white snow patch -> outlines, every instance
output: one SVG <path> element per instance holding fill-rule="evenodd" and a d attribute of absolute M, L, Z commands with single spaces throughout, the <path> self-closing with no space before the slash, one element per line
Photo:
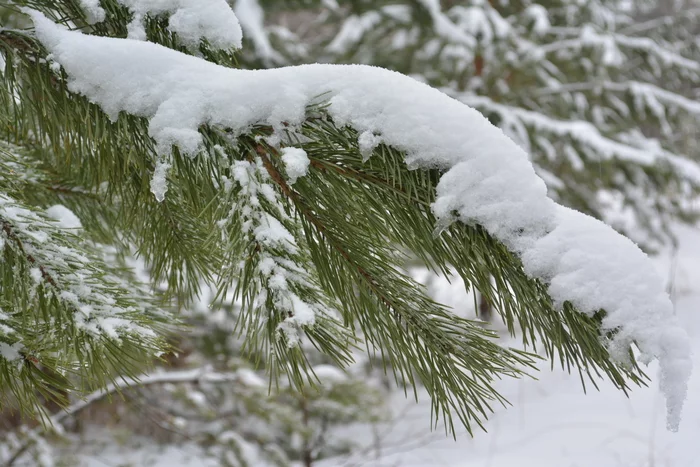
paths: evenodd
<path fill-rule="evenodd" d="M 673 314 L 673 307 L 649 261 L 634 244 L 603 224 L 558 205 L 547 196 L 545 183 L 536 175 L 526 153 L 475 110 L 423 84 L 394 72 L 366 66 L 309 65 L 268 70 L 232 70 L 150 43 L 120 39 L 88 36 L 70 31 L 31 11 L 37 35 L 70 77 L 70 90 L 85 95 L 113 116 L 122 111 L 150 118 L 150 133 L 164 150 L 177 143 L 184 152 L 194 152 L 193 142 L 202 140 L 197 130 L 200 124 L 222 125 L 242 134 L 253 124 L 267 124 L 275 128 L 303 123 L 306 106 L 322 95 L 328 100 L 327 112 L 336 124 L 382 135 L 382 142 L 406 153 L 406 163 L 413 168 L 439 168 L 445 171 L 438 186 L 434 211 L 443 226 L 457 220 L 480 225 L 520 256 L 527 271 L 534 277 L 548 282 L 556 302 L 568 300 L 582 312 L 590 314 L 604 308 L 607 314 L 602 331 L 618 330 L 610 344 L 614 356 L 626 361 L 617 350 L 634 340 L 644 354 L 660 359 L 662 382 L 666 395 L 669 428 L 677 429 L 690 371 L 688 339 Z M 305 309 L 297 318 L 305 322 Z"/>
<path fill-rule="evenodd" d="M 39 268 L 32 268 L 29 270 L 29 274 L 35 284 L 40 284 L 42 281 L 43 274 Z"/>
<path fill-rule="evenodd" d="M 289 178 L 289 185 L 294 184 L 298 178 L 305 176 L 307 174 L 310 161 L 305 151 L 302 148 L 286 147 L 281 149 L 282 159 L 285 165 L 285 169 Z"/>
<path fill-rule="evenodd" d="M 236 375 L 239 379 L 241 383 L 247 386 L 252 387 L 257 387 L 261 388 L 267 386 L 267 384 L 256 372 L 251 369 L 245 368 L 241 368 L 236 371 Z"/>
<path fill-rule="evenodd" d="M 192 391 L 188 391 L 186 395 L 188 400 L 196 406 L 200 408 L 206 408 L 208 405 L 208 401 L 206 396 L 203 392 L 195 390 L 190 390 Z"/>
<path fill-rule="evenodd" d="M 532 21 L 532 30 L 537 34 L 541 35 L 548 31 L 551 26 L 548 15 L 547 10 L 544 6 L 537 4 L 531 4 L 525 8 L 524 15 Z"/>
<path fill-rule="evenodd" d="M 364 162 L 366 162 L 371 156 L 374 150 L 381 142 L 381 137 L 376 135 L 369 131 L 365 131 L 360 134 L 358 138 L 358 145 L 360 153 Z"/>
<path fill-rule="evenodd" d="M 260 218 L 260 225 L 254 228 L 255 239 L 268 246 L 289 249 L 296 252 L 296 242 L 293 236 L 282 224 L 279 220 L 267 213 L 263 212 Z"/>
<path fill-rule="evenodd" d="M 77 229 L 82 228 L 82 224 L 79 218 L 68 208 L 62 205 L 54 205 L 47 209 L 46 212 L 48 216 L 56 220 L 58 225 L 61 227 L 69 229 Z"/>
<path fill-rule="evenodd" d="M 312 368 L 314 373 L 322 383 L 335 384 L 344 382 L 348 380 L 348 375 L 339 368 L 335 366 L 331 365 L 317 365 Z"/>
<path fill-rule="evenodd" d="M 21 360 L 22 358 L 20 351 L 24 348 L 21 343 L 10 344 L 4 342 L 0 342 L 0 357 L 1 357 L 11 362 Z"/>
<path fill-rule="evenodd" d="M 264 25 L 264 11 L 257 0 L 236 0 L 234 7 L 234 11 L 246 36 L 253 42 L 256 52 L 256 56 L 260 57 L 267 64 L 280 63 L 284 61 L 283 57 L 275 51 L 270 42 L 269 37 Z"/>
<path fill-rule="evenodd" d="M 85 12 L 89 23 L 92 24 L 98 23 L 104 21 L 106 17 L 106 14 L 104 10 L 100 5 L 100 0 L 80 0 L 81 6 Z"/>

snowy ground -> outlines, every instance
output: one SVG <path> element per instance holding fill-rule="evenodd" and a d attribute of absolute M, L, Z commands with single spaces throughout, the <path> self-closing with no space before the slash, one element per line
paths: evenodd
<path fill-rule="evenodd" d="M 394 425 L 383 430 L 380 437 L 382 441 L 379 453 L 370 447 L 363 454 L 350 459 L 336 459 L 320 463 L 319 466 L 360 466 L 553 467 L 681 467 L 700 466 L 700 232 L 681 227 L 679 234 L 681 241 L 675 256 L 670 253 L 657 258 L 659 270 L 673 286 L 677 313 L 693 338 L 695 368 L 679 434 L 666 431 L 664 401 L 653 381 L 649 388 L 634 389 L 629 399 L 609 385 L 602 385 L 599 392 L 592 388 L 584 395 L 578 376 L 546 368 L 538 374 L 538 380 L 504 380 L 498 388 L 514 404 L 511 408 L 498 410 L 487 424 L 488 433 L 476 432 L 474 439 L 461 432 L 456 439 L 446 439 L 443 431 L 429 432 L 430 408 L 425 398 L 417 405 L 400 399 L 396 403 L 399 417 Z M 89 467 L 129 465 L 208 467 L 217 463 L 205 459 L 194 446 L 166 449 L 160 452 L 144 445 L 144 450 L 126 451 L 111 444 L 96 454 L 82 457 Z M 369 429 L 361 429 L 353 436 L 370 439 Z M 653 376 L 657 370 L 653 365 L 647 372 Z"/>

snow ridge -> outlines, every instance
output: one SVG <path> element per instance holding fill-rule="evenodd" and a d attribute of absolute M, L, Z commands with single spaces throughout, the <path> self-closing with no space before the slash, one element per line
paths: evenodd
<path fill-rule="evenodd" d="M 609 313 L 603 322 L 603 330 L 618 330 L 608 344 L 612 355 L 619 363 L 628 361 L 626 350 L 634 340 L 646 359 L 659 358 L 661 366 L 661 385 L 667 399 L 668 427 L 677 430 L 691 368 L 689 339 L 674 317 L 673 307 L 650 260 L 636 245 L 596 219 L 563 207 L 548 198 L 545 184 L 536 174 L 525 151 L 473 109 L 428 86 L 400 74 L 369 66 L 310 65 L 257 71 L 230 69 L 153 44 L 125 39 L 95 37 L 69 31 L 35 12 L 29 12 L 34 19 L 37 35 L 70 76 L 70 90 L 86 96 L 115 118 L 121 111 L 151 119 L 149 130 L 163 156 L 174 143 L 185 153 L 197 154 L 202 142 L 198 127 L 205 123 L 224 126 L 242 135 L 253 124 L 266 124 L 280 130 L 303 123 L 306 107 L 322 94 L 328 101 L 327 111 L 336 123 L 381 138 L 381 142 L 405 152 L 408 167 L 445 169 L 439 184 L 433 211 L 443 225 L 456 221 L 480 225 L 521 257 L 527 274 L 549 283 L 549 292 L 559 306 L 568 300 L 588 316 L 603 308 Z"/>

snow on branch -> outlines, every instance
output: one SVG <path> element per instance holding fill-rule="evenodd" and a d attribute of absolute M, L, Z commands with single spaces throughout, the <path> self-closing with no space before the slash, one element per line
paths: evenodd
<path fill-rule="evenodd" d="M 623 93 L 631 93 L 636 100 L 645 101 L 654 100 L 666 106 L 679 109 L 697 118 L 700 118 L 700 102 L 688 98 L 680 94 L 666 90 L 653 84 L 636 81 L 615 82 L 611 81 L 591 81 L 587 82 L 565 83 L 554 83 L 549 86 L 540 89 L 534 92 L 538 96 L 575 92 L 597 92 L 601 90 Z"/>
<path fill-rule="evenodd" d="M 664 65 L 677 67 L 695 73 L 700 72 L 700 63 L 660 46 L 654 40 L 642 37 L 626 36 L 621 34 L 599 33 L 591 27 L 584 27 L 579 30 L 579 37 L 557 41 L 541 46 L 534 46 L 533 50 L 534 56 L 541 57 L 547 54 L 569 49 L 577 50 L 592 46 L 602 47 L 606 52 L 604 59 L 608 64 L 623 65 L 625 61 L 620 49 L 627 49 L 645 52 L 658 58 Z"/>
<path fill-rule="evenodd" d="M 439 0 L 419 0 L 420 2 L 429 13 L 434 26 L 435 30 L 439 37 L 455 43 L 465 45 L 473 48 L 476 44 L 474 37 L 462 30 L 454 23 L 442 12 Z"/>
<path fill-rule="evenodd" d="M 196 368 L 189 370 L 159 372 L 139 377 L 135 381 L 121 380 L 111 383 L 104 388 L 95 391 L 51 417 L 50 422 L 51 427 L 59 427 L 65 419 L 78 413 L 91 405 L 116 393 L 120 393 L 130 389 L 134 389 L 161 384 L 202 383 L 216 384 L 235 383 L 250 386 L 263 386 L 267 384 L 249 370 L 243 369 L 226 373 L 220 373 L 207 368 Z"/>
<path fill-rule="evenodd" d="M 46 293 L 73 311 L 72 319 L 76 328 L 94 337 L 103 337 L 119 342 L 123 334 L 131 334 L 145 340 L 155 339 L 155 333 L 138 321 L 135 317 L 143 314 L 147 307 L 143 306 L 143 299 L 139 294 L 130 292 L 123 280 L 113 274 L 106 274 L 95 266 L 96 259 L 73 247 L 77 239 L 69 230 L 64 228 L 61 221 L 52 220 L 49 215 L 41 215 L 0 192 L 0 253 L 7 248 L 11 249 L 26 261 L 35 288 L 41 286 Z"/>
<path fill-rule="evenodd" d="M 198 130 L 201 124 L 218 125 L 231 129 L 234 134 L 244 134 L 252 125 L 265 124 L 279 131 L 304 123 L 307 106 L 323 98 L 325 110 L 337 125 L 348 125 L 360 133 L 376 134 L 383 143 L 404 152 L 409 168 L 435 168 L 445 171 L 438 185 L 433 211 L 443 225 L 458 221 L 480 225 L 520 257 L 528 274 L 547 283 L 554 302 L 560 306 L 567 301 L 589 316 L 603 309 L 607 312 L 601 326 L 611 355 L 619 363 L 628 363 L 628 347 L 635 342 L 645 357 L 661 360 L 661 385 L 667 399 L 668 426 L 675 430 L 678 425 L 691 369 L 689 339 L 674 317 L 673 307 L 651 262 L 637 246 L 598 220 L 559 205 L 547 197 L 545 184 L 537 175 L 525 152 L 477 111 L 428 86 L 400 74 L 368 66 L 311 65 L 256 71 L 230 69 L 153 44 L 131 40 L 89 36 L 58 26 L 39 13 L 28 11 L 34 20 L 37 37 L 68 74 L 70 89 L 86 96 L 114 118 L 120 111 L 150 119 L 150 132 L 163 156 L 176 144 L 183 153 L 197 154 L 203 140 Z"/>
<path fill-rule="evenodd" d="M 146 15 L 170 14 L 168 28 L 172 32 L 177 34 L 186 46 L 196 47 L 202 39 L 206 39 L 215 49 L 241 48 L 242 32 L 238 19 L 231 8 L 225 0 L 116 0 L 121 4 L 127 7 L 133 14 L 133 18 L 128 27 L 128 37 L 132 39 L 145 40 L 146 36 L 144 21 Z M 81 5 L 91 22 L 99 22 L 105 20 L 105 11 L 99 4 L 99 0 L 80 0 Z"/>

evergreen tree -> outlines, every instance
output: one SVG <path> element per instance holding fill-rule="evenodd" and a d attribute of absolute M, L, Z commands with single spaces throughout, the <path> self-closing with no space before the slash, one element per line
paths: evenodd
<path fill-rule="evenodd" d="M 241 35 L 237 20 L 222 0 L 102 0 L 21 0 L 1 3 L 18 27 L 0 29 L 0 48 L 4 61 L 0 111 L 4 166 L 0 209 L 3 237 L 0 381 L 23 407 L 39 407 L 37 389 L 60 395 L 102 386 L 111 378 L 127 378 L 165 348 L 157 337 L 170 316 L 147 304 L 157 300 L 165 310 L 175 303 L 188 304 L 200 291 L 202 282 L 216 288 L 218 299 L 232 294 L 241 305 L 236 324 L 250 355 L 263 355 L 274 387 L 307 392 L 317 379 L 312 346 L 334 365 L 348 367 L 359 342 L 406 388 L 422 384 L 431 396 L 434 412 L 452 430 L 454 416 L 471 431 L 503 399 L 491 384 L 497 377 L 523 375 L 538 357 L 525 351 L 498 346 L 493 334 L 429 298 L 423 287 L 401 270 L 408 258 L 419 257 L 435 274 L 458 276 L 492 302 L 511 332 L 519 328 L 526 348 L 541 342 L 547 357 L 593 381 L 603 374 L 622 390 L 645 377 L 631 355 L 635 343 L 646 357 L 661 359 L 671 428 L 677 427 L 689 371 L 685 337 L 675 324 L 671 305 L 646 258 L 630 242 L 588 217 L 549 201 L 525 154 L 472 110 L 401 75 L 365 68 L 306 67 L 277 70 L 274 74 L 236 70 Z M 162 284 L 162 293 L 148 291 L 122 267 L 132 252 L 145 261 L 152 284 Z M 67 205 L 83 222 L 76 236 L 46 209 L 57 204 Z M 438 31 L 453 31 L 432 3 L 422 2 Z"/>

